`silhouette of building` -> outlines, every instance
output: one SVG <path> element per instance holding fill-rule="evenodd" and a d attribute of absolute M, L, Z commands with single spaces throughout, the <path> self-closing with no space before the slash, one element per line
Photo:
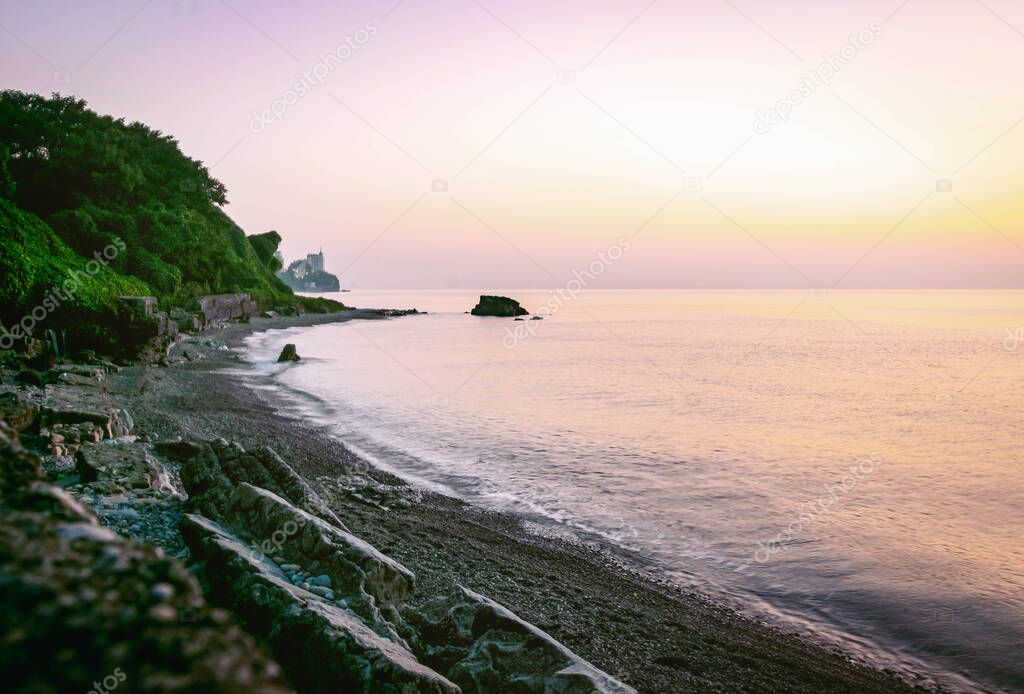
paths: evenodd
<path fill-rule="evenodd" d="M 293 274 L 297 279 L 301 279 L 310 274 L 318 272 L 325 272 L 325 261 L 322 249 L 316 253 L 307 254 L 306 258 L 294 264 L 291 269 Z"/>

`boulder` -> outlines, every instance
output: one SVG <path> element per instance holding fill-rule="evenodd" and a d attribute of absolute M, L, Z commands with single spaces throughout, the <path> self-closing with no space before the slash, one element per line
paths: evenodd
<path fill-rule="evenodd" d="M 177 438 L 158 442 L 154 444 L 154 451 L 159 455 L 165 458 L 181 463 L 185 462 L 202 452 L 202 444 Z"/>
<path fill-rule="evenodd" d="M 272 693 L 290 691 L 282 680 L 280 666 L 268 658 L 250 636 L 241 631 L 224 611 L 209 608 L 198 583 L 184 566 L 151 547 L 133 544 L 98 524 L 96 517 L 64 491 L 42 482 L 40 460 L 22 449 L 12 428 L 0 421 L 0 603 L 0 630 L 3 634 L 0 670 L 6 692 L 90 691 L 101 680 L 107 692 L 123 682 L 125 691 L 252 691 Z"/>
<path fill-rule="evenodd" d="M 189 312 L 177 307 L 169 309 L 169 319 L 177 325 L 180 332 L 189 333 L 198 332 L 202 326 L 202 319 L 198 314 Z"/>
<path fill-rule="evenodd" d="M 249 539 L 256 553 L 279 555 L 285 559 L 285 563 L 305 567 L 315 564 L 322 578 L 312 585 L 329 586 L 334 594 L 344 598 L 349 608 L 377 633 L 398 643 L 404 644 L 397 631 L 403 624 L 398 611 L 413 590 L 415 576 L 407 568 L 383 554 L 367 542 L 296 507 L 273 493 L 246 483 L 241 483 L 235 489 L 229 506 L 218 522 L 234 530 L 239 536 Z"/>
<path fill-rule="evenodd" d="M 277 360 L 278 363 L 293 361 L 299 361 L 300 357 L 297 353 L 296 346 L 290 343 L 285 345 Z"/>
<path fill-rule="evenodd" d="M 99 366 L 87 364 L 58 364 L 52 369 L 52 373 L 56 375 L 65 374 L 71 374 L 88 378 L 98 381 L 103 381 L 106 374 L 106 370 Z"/>
<path fill-rule="evenodd" d="M 636 694 L 635 690 L 600 670 L 574 653 L 542 630 L 520 618 L 511 611 L 492 600 L 460 586 L 452 595 L 433 601 L 416 618 L 427 652 L 436 655 L 439 662 L 454 663 L 447 668 L 447 676 L 466 692 L 516 691 L 521 692 L 581 694 Z M 425 655 L 425 662 L 432 664 L 432 658 Z"/>
<path fill-rule="evenodd" d="M 98 426 L 105 438 L 116 438 L 129 435 L 134 425 L 132 417 L 126 410 L 115 408 L 110 408 L 105 411 L 78 409 L 74 407 L 56 406 L 43 407 L 40 413 L 40 426 L 48 428 L 58 424 L 76 426 L 86 422 Z"/>
<path fill-rule="evenodd" d="M 88 387 L 100 387 L 102 378 L 89 377 L 67 372 L 62 372 L 57 374 L 54 380 L 59 383 L 67 385 L 83 386 Z"/>
<path fill-rule="evenodd" d="M 17 432 L 6 423 L 0 420 L 0 501 L 7 503 L 11 497 L 22 494 L 32 485 L 42 479 L 43 473 L 41 462 L 37 457 L 26 452 L 22 447 L 18 439 Z"/>
<path fill-rule="evenodd" d="M 39 414 L 39 407 L 31 402 L 22 398 L 17 394 L 12 392 L 0 393 L 0 419 L 6 421 L 8 425 L 17 432 L 24 430 L 35 422 Z"/>
<path fill-rule="evenodd" d="M 94 445 L 82 446 L 77 452 L 75 462 L 77 471 L 83 482 L 90 483 L 99 480 L 112 484 L 118 490 L 148 489 L 173 494 L 177 493 L 173 486 L 166 468 L 148 453 L 144 444 L 136 443 L 115 445 Z"/>
<path fill-rule="evenodd" d="M 218 439 L 203 445 L 201 452 L 181 467 L 181 478 L 191 506 L 208 517 L 216 519 L 226 512 L 235 487 L 244 482 L 267 489 L 307 512 L 323 519 L 343 530 L 348 530 L 319 495 L 286 463 L 272 449 L 260 447 L 248 452 L 236 443 Z"/>
<path fill-rule="evenodd" d="M 257 315 L 257 306 L 248 293 L 239 293 L 235 294 L 224 294 L 204 296 L 194 300 L 190 308 L 201 317 L 203 329 L 223 324 L 231 320 L 251 317 Z"/>
<path fill-rule="evenodd" d="M 479 302 L 471 311 L 471 315 L 482 316 L 514 317 L 516 316 L 527 315 L 530 313 L 520 305 L 518 301 L 507 297 L 488 295 L 481 295 Z"/>
<path fill-rule="evenodd" d="M 65 518 L 51 510 L 52 504 L 34 511 L 0 510 L 0 574 L 5 578 L 0 596 L 4 643 L 0 653 L 0 671 L 6 691 L 87 691 L 95 688 L 94 682 L 106 681 L 109 691 L 120 682 L 125 691 L 240 691 L 289 692 L 281 677 L 281 667 L 268 658 L 250 636 L 239 629 L 224 611 L 209 608 L 195 579 L 182 564 L 163 555 L 157 548 L 133 544 L 94 522 Z"/>
<path fill-rule="evenodd" d="M 183 520 L 181 529 L 193 557 L 200 561 L 209 585 L 209 598 L 229 609 L 241 619 L 248 630 L 268 643 L 276 659 L 285 666 L 296 689 L 312 692 L 395 692 L 458 693 L 460 689 L 438 673 L 421 664 L 405 647 L 372 631 L 347 610 L 291 583 L 286 575 L 264 555 L 253 552 L 233 534 L 210 520 L 195 514 L 187 514 Z"/>
<path fill-rule="evenodd" d="M 45 380 L 43 375 L 34 369 L 25 369 L 18 372 L 15 377 L 16 382 L 37 387 L 43 387 L 45 384 Z"/>

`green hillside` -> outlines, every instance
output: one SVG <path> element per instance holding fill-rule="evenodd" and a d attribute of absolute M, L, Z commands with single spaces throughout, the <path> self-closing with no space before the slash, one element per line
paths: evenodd
<path fill-rule="evenodd" d="M 281 237 L 275 231 L 248 237 L 221 209 L 227 200 L 225 186 L 211 177 L 205 165 L 184 155 L 175 139 L 143 124 L 96 114 L 82 100 L 56 95 L 50 98 L 14 91 L 0 91 L 0 310 L 6 325 L 40 301 L 74 269 L 83 269 L 93 258 L 105 261 L 102 270 L 85 282 L 75 305 L 99 311 L 110 307 L 116 294 L 155 294 L 163 307 L 186 304 L 193 297 L 212 293 L 249 292 L 263 305 L 303 302 L 273 274 L 279 269 L 273 256 Z"/>

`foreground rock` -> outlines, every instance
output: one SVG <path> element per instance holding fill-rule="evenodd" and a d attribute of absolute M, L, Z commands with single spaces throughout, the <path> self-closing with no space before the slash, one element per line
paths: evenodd
<path fill-rule="evenodd" d="M 487 598 L 460 587 L 452 597 L 436 599 L 422 613 L 403 608 L 414 587 L 414 576 L 408 569 L 343 528 L 309 486 L 298 486 L 293 470 L 268 448 L 246 453 L 239 445 L 215 440 L 184 465 L 182 476 L 193 512 L 182 518 L 181 532 L 207 584 L 211 600 L 233 611 L 251 632 L 268 641 L 275 656 L 300 688 L 312 691 L 374 691 L 379 684 L 383 691 L 571 693 L 626 693 L 634 691 L 589 664 L 548 635 Z M 245 479 L 262 479 L 287 493 L 279 494 L 249 483 Z"/>
<path fill-rule="evenodd" d="M 296 346 L 290 343 L 285 345 L 277 360 L 278 363 L 286 362 L 299 361 L 300 357 L 297 353 Z"/>
<path fill-rule="evenodd" d="M 176 493 L 167 470 L 157 459 L 150 455 L 143 444 L 132 443 L 119 445 L 99 445 L 83 446 L 76 454 L 76 469 L 83 483 L 102 483 L 107 493 L 117 493 L 140 489 L 149 489 L 170 494 Z"/>
<path fill-rule="evenodd" d="M 227 530 L 198 515 L 188 515 L 181 528 L 195 557 L 202 561 L 212 599 L 220 601 L 242 619 L 248 630 L 268 640 L 278 660 L 286 663 L 295 685 L 302 691 L 319 692 L 354 691 L 454 693 L 460 689 L 437 673 L 419 663 L 411 653 L 400 644 L 374 633 L 344 608 L 291 583 L 281 569 L 261 555 L 253 552 Z"/>
<path fill-rule="evenodd" d="M 236 443 L 218 439 L 204 445 L 200 453 L 182 466 L 181 473 L 182 482 L 194 508 L 209 518 L 218 519 L 228 514 L 232 495 L 238 484 L 247 483 L 269 490 L 303 510 L 324 519 L 339 528 L 347 530 L 342 522 L 303 479 L 270 448 L 260 447 L 248 452 Z"/>
<path fill-rule="evenodd" d="M 539 628 L 523 620 L 498 603 L 461 586 L 452 595 L 435 601 L 419 613 L 417 618 L 427 653 L 426 662 L 443 671 L 466 692 L 520 691 L 525 692 L 563 692 L 567 694 L 635 694 L 635 690 L 613 678 L 581 658 Z"/>
<path fill-rule="evenodd" d="M 233 691 L 288 692 L 278 665 L 263 654 L 250 637 L 233 624 L 227 612 L 208 608 L 195 579 L 183 566 L 151 547 L 135 544 L 98 525 L 95 516 L 66 493 L 42 482 L 40 460 L 22 450 L 11 428 L 0 422 L 0 671 L 5 691 L 88 691 L 98 682 L 116 683 L 128 691 Z"/>
<path fill-rule="evenodd" d="M 39 413 L 39 409 L 37 405 L 20 397 L 16 392 L 0 393 L 0 418 L 6 421 L 15 431 L 19 432 L 25 429 L 35 422 Z"/>
<path fill-rule="evenodd" d="M 528 311 L 522 307 L 518 301 L 507 297 L 488 295 L 481 295 L 479 302 L 471 311 L 471 315 L 482 316 L 515 317 L 515 316 L 528 315 Z"/>

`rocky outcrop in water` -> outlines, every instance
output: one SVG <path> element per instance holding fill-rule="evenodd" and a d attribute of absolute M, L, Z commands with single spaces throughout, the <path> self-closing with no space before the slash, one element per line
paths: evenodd
<path fill-rule="evenodd" d="M 297 352 L 296 345 L 289 343 L 284 346 L 277 360 L 278 363 L 299 361 L 300 357 Z"/>
<path fill-rule="evenodd" d="M 471 311 L 471 315 L 482 316 L 512 317 L 530 314 L 527 310 L 521 306 L 519 302 L 513 299 L 507 297 L 488 295 L 481 295 L 479 302 Z"/>

